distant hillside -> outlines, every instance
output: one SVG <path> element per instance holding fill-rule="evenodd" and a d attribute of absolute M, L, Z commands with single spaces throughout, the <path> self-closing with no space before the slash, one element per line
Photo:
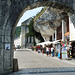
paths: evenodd
<path fill-rule="evenodd" d="M 17 26 L 19 27 L 16 27 L 15 34 L 15 38 L 19 37 L 21 32 L 21 26 Z"/>

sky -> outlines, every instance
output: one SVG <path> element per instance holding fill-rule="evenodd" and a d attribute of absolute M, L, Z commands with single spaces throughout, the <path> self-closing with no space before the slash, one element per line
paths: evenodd
<path fill-rule="evenodd" d="M 36 16 L 37 13 L 40 12 L 43 7 L 39 7 L 31 10 L 26 11 L 20 19 L 17 25 L 17 26 L 21 26 L 21 23 L 25 21 L 26 20 L 31 17 Z"/>

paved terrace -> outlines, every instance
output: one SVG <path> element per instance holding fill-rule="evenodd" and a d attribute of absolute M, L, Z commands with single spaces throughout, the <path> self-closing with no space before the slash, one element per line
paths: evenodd
<path fill-rule="evenodd" d="M 19 69 L 20 71 L 10 74 L 11 75 L 20 75 L 27 74 L 25 75 L 29 74 L 33 74 L 36 73 L 34 74 L 41 73 L 48 73 L 63 72 L 74 72 L 75 74 L 75 60 L 74 59 L 70 60 L 62 60 L 57 57 L 53 57 L 44 55 L 45 54 L 37 53 L 37 52 L 25 49 L 26 50 L 21 49 L 23 50 L 18 50 L 14 51 L 14 58 L 18 58 Z"/>
<path fill-rule="evenodd" d="M 61 67 L 75 67 L 75 60 L 74 59 L 70 60 L 61 60 L 57 57 L 46 56 L 46 55 L 38 53 L 34 51 L 28 50 L 24 49 L 26 50 L 18 50 L 14 51 L 14 58 L 17 58 L 18 59 L 19 69 L 32 68 L 49 68 L 58 67 L 56 68 Z"/>

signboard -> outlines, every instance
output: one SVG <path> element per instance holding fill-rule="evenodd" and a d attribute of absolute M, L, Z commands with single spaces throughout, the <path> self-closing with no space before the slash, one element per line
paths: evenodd
<path fill-rule="evenodd" d="M 67 50 L 65 45 L 62 49 L 62 59 L 67 59 L 68 58 L 67 54 Z"/>
<path fill-rule="evenodd" d="M 57 44 L 56 47 L 57 52 L 60 53 L 61 46 L 59 45 L 61 44 Z"/>
<path fill-rule="evenodd" d="M 58 58 L 60 58 L 60 52 L 61 46 L 59 42 L 57 45 L 56 43 L 56 50 L 58 53 Z"/>
<path fill-rule="evenodd" d="M 10 44 L 5 44 L 5 48 L 6 50 L 10 50 Z"/>

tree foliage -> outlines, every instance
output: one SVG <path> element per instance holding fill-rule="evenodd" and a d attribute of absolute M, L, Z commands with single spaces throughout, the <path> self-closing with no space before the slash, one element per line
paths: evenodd
<path fill-rule="evenodd" d="M 32 36 L 36 35 L 36 33 L 33 26 L 34 24 L 33 18 L 28 26 L 29 32 L 25 35 L 28 36 Z"/>
<path fill-rule="evenodd" d="M 40 40 L 42 42 L 44 42 L 44 40 L 40 33 L 35 31 L 33 26 L 34 24 L 34 20 L 33 18 L 28 26 L 29 32 L 25 35 L 28 36 L 36 36 L 36 38 Z"/>
<path fill-rule="evenodd" d="M 21 26 L 17 26 L 19 27 L 16 27 L 15 32 L 15 38 L 19 37 L 21 32 Z"/>

